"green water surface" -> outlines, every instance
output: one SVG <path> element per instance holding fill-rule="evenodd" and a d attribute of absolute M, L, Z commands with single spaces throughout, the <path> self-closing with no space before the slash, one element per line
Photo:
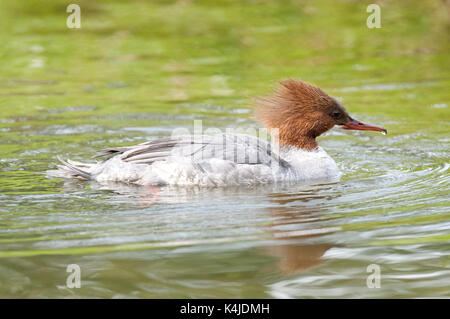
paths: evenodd
<path fill-rule="evenodd" d="M 189 1 L 142 1 L 94 0 L 75 1 L 81 6 L 81 30 L 66 27 L 68 1 L 54 0 L 0 1 L 0 297 L 14 298 L 121 297 L 158 298 L 289 298 L 342 297 L 347 298 L 450 297 L 449 129 L 450 77 L 450 14 L 445 1 L 381 1 L 381 29 L 369 29 L 366 25 L 368 1 L 262 1 Z M 96 151 L 108 146 L 128 145 L 171 134 L 177 126 L 192 129 L 194 120 L 203 120 L 204 127 L 259 127 L 251 118 L 252 97 L 268 93 L 284 78 L 299 78 L 315 84 L 342 101 L 354 118 L 387 127 L 389 135 L 335 129 L 319 139 L 320 145 L 335 159 L 344 174 L 340 182 L 327 184 L 273 185 L 217 189 L 179 188 L 152 189 L 127 185 L 103 186 L 88 182 L 48 179 L 44 171 L 55 167 L 56 155 L 89 161 Z M 74 263 L 81 267 L 82 288 L 68 289 L 66 266 Z M 366 284 L 370 263 L 381 268 L 381 288 L 369 289 Z"/>

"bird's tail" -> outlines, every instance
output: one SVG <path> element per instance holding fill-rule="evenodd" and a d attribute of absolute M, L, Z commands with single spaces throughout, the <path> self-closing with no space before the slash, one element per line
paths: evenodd
<path fill-rule="evenodd" d="M 61 165 L 57 165 L 58 170 L 53 170 L 47 171 L 47 174 L 52 177 L 65 178 L 74 178 L 86 180 L 92 180 L 92 175 L 88 171 L 92 166 L 94 164 L 88 164 L 67 160 L 67 162 L 63 160 L 58 156 L 58 160 L 63 164 Z"/>

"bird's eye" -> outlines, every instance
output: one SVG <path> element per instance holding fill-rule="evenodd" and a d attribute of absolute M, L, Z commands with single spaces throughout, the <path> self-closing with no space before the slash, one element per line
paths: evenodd
<path fill-rule="evenodd" d="M 341 114 L 342 113 L 338 110 L 334 110 L 331 115 L 332 115 L 333 118 L 339 118 Z"/>

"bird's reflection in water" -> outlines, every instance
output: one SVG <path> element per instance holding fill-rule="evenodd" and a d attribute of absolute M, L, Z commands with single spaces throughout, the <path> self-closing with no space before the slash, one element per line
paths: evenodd
<path fill-rule="evenodd" d="M 287 244 L 285 245 L 277 245 L 267 248 L 267 253 L 271 256 L 279 258 L 279 261 L 277 265 L 280 271 L 285 274 L 301 273 L 324 262 L 322 257 L 327 250 L 333 247 L 332 245 L 326 244 L 307 245 L 293 244 Z"/>
<path fill-rule="evenodd" d="M 306 241 L 314 237 L 319 237 L 338 230 L 338 228 L 332 227 L 324 227 L 319 224 L 324 213 L 324 208 L 321 208 L 320 204 L 314 206 L 303 204 L 311 200 L 329 200 L 333 198 L 332 194 L 320 195 L 324 188 L 322 187 L 313 187 L 309 189 L 305 187 L 297 194 L 274 193 L 269 196 L 271 202 L 279 204 L 275 207 L 267 208 L 269 214 L 273 217 L 273 221 L 268 228 L 274 239 L 281 243 L 265 247 L 262 253 L 278 258 L 277 266 L 280 271 L 285 274 L 293 274 L 303 272 L 324 262 L 323 256 L 328 249 L 337 246 L 329 243 L 307 244 Z M 331 185 L 321 185 L 327 188 Z"/>
<path fill-rule="evenodd" d="M 235 201 L 238 208 L 243 204 L 242 198 L 259 198 L 269 204 L 256 213 L 258 217 L 269 217 L 269 222 L 260 223 L 255 221 L 259 228 L 264 227 L 265 239 L 269 239 L 271 244 L 256 249 L 255 252 L 277 258 L 276 266 L 278 270 L 285 274 L 301 273 L 324 262 L 323 255 L 331 248 L 337 246 L 329 243 L 309 243 L 309 240 L 339 230 L 333 227 L 324 227 L 321 222 L 326 214 L 324 203 L 328 202 L 336 197 L 332 184 L 302 185 L 264 185 L 256 187 L 215 188 L 209 189 L 194 187 L 175 187 L 137 186 L 121 183 L 110 183 L 104 186 L 92 181 L 88 188 L 99 191 L 108 191 L 121 196 L 114 199 L 120 203 L 136 207 L 149 207 L 155 204 L 163 205 L 160 209 L 164 210 L 164 205 L 197 202 L 200 208 L 202 201 L 218 200 L 217 211 L 211 212 L 211 219 L 218 223 L 224 219 L 226 212 L 220 211 L 220 201 L 231 202 Z M 64 181 L 64 189 L 69 190 L 87 188 L 84 182 Z M 248 221 L 249 214 L 234 214 L 234 224 L 243 224 Z M 193 211 L 191 207 L 187 213 L 192 221 L 200 221 L 198 211 Z M 237 239 L 230 236 L 228 242 Z M 205 233 L 211 229 L 204 229 Z M 174 220 L 175 225 L 178 220 Z"/>

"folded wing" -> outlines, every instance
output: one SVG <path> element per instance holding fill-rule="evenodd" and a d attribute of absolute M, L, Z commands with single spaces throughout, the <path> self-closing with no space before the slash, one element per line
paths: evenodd
<path fill-rule="evenodd" d="M 194 162 L 199 162 L 213 158 L 227 160 L 237 164 L 253 164 L 272 165 L 276 163 L 283 167 L 287 167 L 290 165 L 278 156 L 272 145 L 268 142 L 250 135 L 236 134 L 217 134 L 215 135 L 186 135 L 170 138 L 164 138 L 146 142 L 135 146 L 110 148 L 101 151 L 94 157 L 109 156 L 107 155 L 119 156 L 122 161 L 126 162 L 152 165 L 151 164 L 156 161 L 166 160 L 172 157 L 178 157 L 189 158 Z"/>

